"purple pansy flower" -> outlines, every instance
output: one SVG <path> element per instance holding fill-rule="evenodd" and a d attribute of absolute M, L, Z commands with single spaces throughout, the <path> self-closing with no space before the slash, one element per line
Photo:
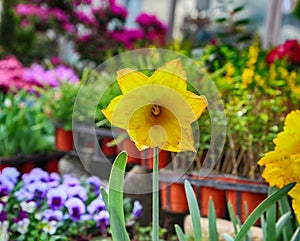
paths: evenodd
<path fill-rule="evenodd" d="M 47 196 L 48 202 L 49 207 L 53 209 L 59 209 L 64 206 L 64 204 L 67 198 L 67 194 L 63 186 L 59 186 L 59 187 L 51 189 L 47 192 Z"/>
<path fill-rule="evenodd" d="M 25 185 L 36 182 L 40 181 L 43 182 L 47 182 L 48 178 L 49 178 L 49 174 L 45 171 L 40 168 L 35 168 L 28 174 L 24 174 L 22 177 L 23 182 L 24 180 Z"/>
<path fill-rule="evenodd" d="M 76 185 L 72 187 L 68 186 L 64 184 L 64 188 L 68 195 L 68 198 L 77 197 L 81 199 L 82 201 L 86 201 L 88 197 L 86 189 L 80 185 Z"/>
<path fill-rule="evenodd" d="M 47 221 L 56 221 L 58 222 L 63 220 L 63 212 L 61 210 L 57 210 L 47 209 L 43 212 L 42 216 L 42 220 L 43 219 Z"/>
<path fill-rule="evenodd" d="M 5 177 L 5 178 L 15 184 L 16 184 L 20 175 L 20 172 L 14 167 L 7 167 L 2 170 L 1 176 Z"/>
<path fill-rule="evenodd" d="M 65 202 L 65 206 L 67 207 L 69 215 L 73 221 L 77 222 L 78 221 L 81 219 L 81 214 L 82 216 L 85 212 L 85 208 L 86 209 L 85 205 L 82 201 L 81 199 L 75 197 L 70 199 L 69 199 Z"/>
<path fill-rule="evenodd" d="M 79 179 L 76 178 L 71 176 L 70 174 L 66 174 L 64 175 L 63 184 L 67 186 L 72 187 L 79 185 L 80 185 L 80 183 Z"/>
<path fill-rule="evenodd" d="M 143 208 L 140 202 L 136 200 L 135 202 L 134 200 L 134 205 L 133 207 L 132 214 L 135 218 L 139 218 L 142 214 L 142 210 Z"/>
<path fill-rule="evenodd" d="M 14 194 L 18 201 L 29 201 L 33 199 L 34 197 L 34 193 L 29 192 L 25 187 L 24 187 L 20 189 L 14 193 Z"/>
<path fill-rule="evenodd" d="M 94 215 L 94 219 L 97 223 L 97 225 L 99 229 L 101 232 L 105 232 L 110 223 L 109 218 L 109 214 L 107 210 L 103 210 L 101 211 L 97 214 Z"/>
<path fill-rule="evenodd" d="M 106 207 L 104 202 L 102 198 L 98 197 L 98 198 L 94 200 L 88 205 L 87 210 L 90 214 L 95 214 L 97 211 L 97 213 L 103 210 L 106 210 Z"/>
<path fill-rule="evenodd" d="M 94 193 L 98 195 L 99 195 L 100 191 L 100 187 L 102 186 L 102 182 L 101 181 L 98 177 L 94 176 L 89 177 L 86 181 L 86 182 L 89 186 L 89 190 Z"/>
<path fill-rule="evenodd" d="M 47 184 L 48 184 L 50 188 L 58 187 L 60 183 L 60 181 L 61 179 L 59 174 L 54 172 L 50 174 L 48 180 L 47 179 Z"/>

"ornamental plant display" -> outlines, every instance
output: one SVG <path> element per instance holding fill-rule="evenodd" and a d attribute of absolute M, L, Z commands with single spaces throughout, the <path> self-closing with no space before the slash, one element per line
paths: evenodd
<path fill-rule="evenodd" d="M 65 37 L 73 42 L 74 50 L 78 53 L 81 60 L 97 63 L 104 61 L 106 58 L 125 50 L 152 44 L 159 46 L 165 46 L 165 41 L 166 27 L 156 16 L 143 13 L 136 18 L 138 28 L 130 29 L 125 28 L 125 23 L 127 16 L 127 9 L 113 0 L 102 0 L 97 2 L 97 4 L 90 0 L 55 1 L 41 0 L 35 0 L 33 1 L 25 1 L 16 5 L 14 11 L 19 22 L 25 30 L 33 29 L 34 34 L 45 36 L 40 40 L 49 39 L 55 42 L 57 38 Z M 48 35 L 50 29 L 54 36 Z M 52 47 L 48 43 L 47 48 Z"/>
<path fill-rule="evenodd" d="M 228 122 L 226 147 L 224 151 L 222 159 L 216 167 L 216 171 L 223 173 L 227 173 L 255 178 L 259 178 L 262 172 L 262 168 L 257 163 L 263 154 L 273 148 L 272 141 L 283 127 L 283 121 L 285 114 L 299 106 L 299 82 L 300 76 L 298 58 L 299 43 L 295 40 L 289 40 L 269 52 L 262 50 L 258 41 L 256 41 L 249 47 L 241 50 L 225 45 L 211 45 L 206 48 L 204 54 L 199 61 L 201 65 L 205 66 L 210 76 L 214 81 L 219 90 L 225 106 L 225 111 Z M 207 132 L 206 127 L 208 123 L 204 119 L 200 119 L 203 133 Z M 202 135 L 202 138 L 208 138 L 210 133 Z"/>
<path fill-rule="evenodd" d="M 107 236 L 110 223 L 109 215 L 105 206 L 103 198 L 100 193 L 100 188 L 102 184 L 98 177 L 92 176 L 84 180 L 80 180 L 67 174 L 62 177 L 57 173 L 48 173 L 39 168 L 33 169 L 30 173 L 21 175 L 15 168 L 5 168 L 0 175 L 0 227 L 2 240 L 88 240 L 93 236 Z M 126 219 L 131 226 L 142 213 L 142 205 L 137 201 L 132 202 L 126 202 L 127 206 Z"/>
<path fill-rule="evenodd" d="M 34 95 L 29 94 L 24 89 L 15 94 L 10 93 L 4 94 L 0 93 L 0 156 L 8 157 L 16 155 L 25 155 L 52 150 L 54 145 L 53 130 L 52 125 L 48 118 L 43 111 L 43 101 Z"/>

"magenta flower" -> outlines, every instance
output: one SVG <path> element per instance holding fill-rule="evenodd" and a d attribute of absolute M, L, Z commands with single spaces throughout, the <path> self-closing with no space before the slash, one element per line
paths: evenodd
<path fill-rule="evenodd" d="M 65 206 L 67 207 L 69 215 L 72 220 L 76 222 L 80 220 L 82 215 L 85 213 L 85 209 L 86 209 L 85 205 L 81 199 L 75 197 L 70 199 L 69 199 L 65 202 Z"/>
<path fill-rule="evenodd" d="M 121 18 L 121 19 L 125 20 L 128 14 L 127 10 L 123 6 L 114 4 L 115 5 L 111 5 L 110 10 L 112 14 L 116 16 Z"/>

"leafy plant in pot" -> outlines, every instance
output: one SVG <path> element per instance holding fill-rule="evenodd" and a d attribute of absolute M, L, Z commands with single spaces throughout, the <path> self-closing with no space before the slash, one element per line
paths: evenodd
<path fill-rule="evenodd" d="M 59 86 L 55 88 L 51 88 L 51 87 L 39 90 L 45 103 L 44 108 L 45 112 L 55 125 L 55 144 L 57 149 L 63 151 L 71 151 L 73 148 L 73 138 L 71 128 L 72 130 L 72 122 L 73 106 L 77 95 L 80 88 L 80 82 L 73 83 L 66 81 L 62 81 Z"/>
<path fill-rule="evenodd" d="M 1 160 L 0 164 L 9 166 L 13 165 L 20 164 L 26 160 L 30 160 L 29 156 L 33 154 L 41 153 L 53 150 L 53 128 L 50 121 L 43 111 L 43 100 L 25 91 L 20 91 L 16 94 L 10 93 L 4 94 L 0 94 L 0 152 Z M 25 168 L 25 164 L 23 164 L 23 168 Z"/>

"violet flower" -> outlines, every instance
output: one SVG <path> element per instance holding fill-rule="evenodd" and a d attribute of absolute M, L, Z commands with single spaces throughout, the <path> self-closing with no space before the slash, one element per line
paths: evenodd
<path fill-rule="evenodd" d="M 134 200 L 134 205 L 133 207 L 132 214 L 134 218 L 138 218 L 142 215 L 142 211 L 143 207 L 140 202 L 136 200 L 135 202 Z"/>
<path fill-rule="evenodd" d="M 14 195 L 16 197 L 19 202 L 24 201 L 28 201 L 33 200 L 34 196 L 34 193 L 29 192 L 25 187 L 22 187 L 22 188 L 15 192 Z"/>
<path fill-rule="evenodd" d="M 85 202 L 86 201 L 88 197 L 86 189 L 80 185 L 76 185 L 72 187 L 68 186 L 64 184 L 63 184 L 65 192 L 67 193 L 69 199 L 70 198 L 75 197 L 79 198 L 83 201 Z"/>
<path fill-rule="evenodd" d="M 99 212 L 103 210 L 106 210 L 106 207 L 104 202 L 102 198 L 99 197 L 94 200 L 87 206 L 87 210 L 90 214 L 94 214 Z"/>
<path fill-rule="evenodd" d="M 60 183 L 61 178 L 59 174 L 54 172 L 50 174 L 49 173 L 48 181 L 47 179 L 47 184 L 48 184 L 50 188 L 58 187 Z"/>
<path fill-rule="evenodd" d="M 59 209 L 63 207 L 65 202 L 67 198 L 67 194 L 63 186 L 59 186 L 59 187 L 51 189 L 47 192 L 47 202 L 50 208 L 54 209 Z"/>
<path fill-rule="evenodd" d="M 101 194 L 100 193 L 100 187 L 102 186 L 102 182 L 101 181 L 98 177 L 94 176 L 90 176 L 92 177 L 87 178 L 86 182 L 89 186 L 89 191 L 90 191 L 96 194 L 97 195 Z"/>
<path fill-rule="evenodd" d="M 2 170 L 1 176 L 3 176 L 8 180 L 15 184 L 16 184 L 20 175 L 20 172 L 14 167 L 7 167 Z"/>
<path fill-rule="evenodd" d="M 25 185 L 30 184 L 36 182 L 47 182 L 48 178 L 49 178 L 49 174 L 45 171 L 40 168 L 35 168 L 28 174 L 23 174 L 22 179 L 24 181 Z"/>
<path fill-rule="evenodd" d="M 63 220 L 63 212 L 60 210 L 47 209 L 43 212 L 42 217 L 42 219 L 48 221 L 55 221 L 59 222 Z"/>
<path fill-rule="evenodd" d="M 78 222 L 81 218 L 81 214 L 82 216 L 85 212 L 85 208 L 86 209 L 85 205 L 82 201 L 81 199 L 75 197 L 70 199 L 69 199 L 65 202 L 65 206 L 67 207 L 69 215 L 73 221 Z"/>
<path fill-rule="evenodd" d="M 67 186 L 72 187 L 79 185 L 80 185 L 80 183 L 79 179 L 76 178 L 71 176 L 70 174 L 65 174 L 63 178 L 63 184 Z"/>
<path fill-rule="evenodd" d="M 99 229 L 102 233 L 106 232 L 107 229 L 110 223 L 109 218 L 109 214 L 107 210 L 103 210 L 101 211 L 97 214 L 94 215 L 94 219 L 97 223 L 97 225 Z"/>

